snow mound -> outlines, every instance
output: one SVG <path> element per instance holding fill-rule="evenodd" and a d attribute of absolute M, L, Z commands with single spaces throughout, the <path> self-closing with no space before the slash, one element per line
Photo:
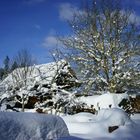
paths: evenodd
<path fill-rule="evenodd" d="M 117 108 L 114 108 L 110 109 L 101 109 L 98 113 L 97 117 L 97 121 L 101 121 L 106 123 L 108 127 L 109 126 L 121 126 L 129 124 L 133 123 L 132 122 L 129 117 L 123 110 Z"/>
<path fill-rule="evenodd" d="M 96 116 L 90 113 L 79 113 L 74 115 L 62 116 L 62 117 L 66 124 L 68 128 L 70 135 L 86 139 L 91 139 L 93 140 L 93 138 L 108 137 L 113 136 L 117 133 L 115 132 L 118 131 L 117 134 L 122 132 L 121 128 L 124 128 L 123 132 L 125 132 L 125 128 L 127 128 L 127 127 L 131 129 L 131 126 L 133 126 L 133 122 L 131 120 L 123 110 L 116 108 L 112 108 L 108 109 L 101 109 Z M 119 126 L 119 129 L 113 132 L 112 133 L 114 134 L 110 134 L 108 130 L 108 128 L 111 126 Z"/>
<path fill-rule="evenodd" d="M 0 125 L 1 123 L 0 130 L 0 140 L 51 140 L 51 139 L 55 140 L 61 137 L 64 137 L 69 136 L 68 130 L 67 127 L 64 122 L 61 118 L 57 116 L 41 114 L 31 113 L 25 113 L 7 112 L 0 112 Z"/>
<path fill-rule="evenodd" d="M 93 118 L 93 114 L 89 113 L 82 112 L 74 115 L 74 120 L 78 122 L 88 122 L 92 120 Z"/>
<path fill-rule="evenodd" d="M 88 113 L 86 113 L 82 112 L 84 113 L 79 113 L 74 115 L 62 116 L 62 117 L 66 124 L 68 128 L 70 135 L 77 137 L 80 137 L 86 139 L 90 139 L 94 136 L 96 136 L 106 133 L 106 131 L 104 127 L 101 123 L 96 123 L 96 116 L 92 114 Z"/>
<path fill-rule="evenodd" d="M 118 105 L 122 100 L 122 99 L 126 98 L 125 99 L 129 98 L 127 94 L 126 93 L 120 94 L 107 93 L 102 95 L 97 95 L 84 97 L 80 97 L 79 99 L 80 101 L 85 103 L 89 106 L 94 105 L 94 108 L 97 110 L 104 108 L 109 108 L 110 104 L 111 106 L 111 108 L 118 107 Z"/>
<path fill-rule="evenodd" d="M 66 121 L 72 122 L 76 122 L 80 123 L 81 121 L 81 123 L 86 122 L 91 122 L 89 121 L 93 120 L 94 116 L 93 114 L 84 112 L 80 112 L 82 113 L 78 113 L 74 115 L 62 116 L 62 118 Z"/>

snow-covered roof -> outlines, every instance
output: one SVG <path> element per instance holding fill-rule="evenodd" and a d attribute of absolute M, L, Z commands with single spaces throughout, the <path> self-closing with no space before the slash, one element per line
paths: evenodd
<path fill-rule="evenodd" d="M 35 84 L 36 83 L 40 83 L 38 84 L 42 83 L 43 84 L 45 80 L 45 85 L 47 80 L 47 83 L 50 83 L 53 78 L 58 71 L 62 71 L 63 68 L 63 71 L 67 71 L 67 67 L 69 67 L 68 63 L 64 60 L 60 60 L 62 61 L 48 63 L 46 64 L 36 65 L 29 67 L 28 73 L 26 77 L 27 77 L 27 84 L 31 86 Z M 15 83 L 16 82 L 14 78 L 13 79 L 14 75 L 18 75 L 24 71 L 24 68 L 19 68 L 17 69 L 16 69 L 5 78 L 0 84 L 1 87 L 6 84 L 11 85 Z M 18 82 L 23 82 L 21 81 L 25 79 L 22 78 L 22 73 L 20 78 L 19 76 Z"/>

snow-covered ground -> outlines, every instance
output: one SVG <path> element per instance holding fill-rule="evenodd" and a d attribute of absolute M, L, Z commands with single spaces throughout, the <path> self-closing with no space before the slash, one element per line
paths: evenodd
<path fill-rule="evenodd" d="M 94 140 L 138 140 L 139 137 L 140 139 L 140 114 L 136 114 L 130 119 L 125 112 L 120 109 L 115 108 L 111 109 L 101 109 L 97 115 L 95 115 L 88 113 L 80 113 L 75 115 L 67 116 L 62 116 L 62 117 L 67 125 L 71 137 L 63 138 L 62 140 L 66 139 L 71 140 L 85 139 Z M 108 127 L 111 126 L 118 126 L 120 127 L 111 133 L 108 132 Z"/>
<path fill-rule="evenodd" d="M 81 139 L 90 140 L 137 140 L 140 136 L 140 114 L 136 114 L 130 118 L 128 116 L 123 110 L 118 107 L 118 103 L 124 98 L 128 98 L 128 94 L 112 94 L 108 93 L 102 95 L 86 97 L 80 97 L 78 102 L 86 102 L 89 106 L 92 105 L 99 111 L 94 115 L 90 113 L 86 113 L 84 112 L 73 115 L 62 115 L 61 118 L 56 116 L 39 114 L 35 113 L 24 113 L 0 112 L 0 140 L 28 140 L 26 139 L 33 140 L 48 140 L 52 139 L 65 140 L 83 140 Z M 111 126 L 117 126 L 120 127 L 111 133 L 110 134 L 108 128 Z M 111 107 L 108 106 L 111 105 Z"/>
<path fill-rule="evenodd" d="M 64 137 L 69 136 L 69 135 L 67 127 L 64 122 L 60 117 L 52 115 L 41 114 L 35 113 L 25 113 L 7 112 L 0 112 L 0 140 L 56 140 L 61 137 Z"/>
<path fill-rule="evenodd" d="M 4 112 L 0 112 L 0 140 L 138 140 L 140 136 L 140 114 L 136 114 L 130 118 L 127 115 L 123 110 L 116 108 L 112 108 L 110 109 L 102 109 L 97 113 L 99 114 L 94 115 L 90 113 L 86 113 L 84 112 L 73 115 L 65 115 L 61 116 L 61 118 L 57 116 L 51 115 L 32 113 L 26 113 Z M 111 133 L 108 132 L 108 127 L 111 126 L 118 126 L 120 127 Z M 69 135 L 70 132 L 70 137 Z"/>
<path fill-rule="evenodd" d="M 76 140 L 80 139 L 99 140 L 138 140 L 139 137 L 140 139 L 140 114 L 136 114 L 130 117 L 121 109 L 117 106 L 121 101 L 124 98 L 128 98 L 130 97 L 126 94 L 116 94 L 104 93 L 106 94 L 84 97 L 80 97 L 79 100 L 85 103 L 89 106 L 94 105 L 95 110 L 98 110 L 96 115 L 94 115 L 90 113 L 80 113 L 73 115 L 62 116 L 68 128 L 69 132 L 72 137 L 69 137 L 70 140 L 76 139 Z M 109 133 L 108 128 L 110 126 L 117 126 L 120 127 L 111 133 Z M 111 107 L 108 106 L 112 105 L 111 106 Z"/>

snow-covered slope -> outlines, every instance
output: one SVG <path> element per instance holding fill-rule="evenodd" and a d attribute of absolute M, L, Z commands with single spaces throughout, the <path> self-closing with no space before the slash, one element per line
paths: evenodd
<path fill-rule="evenodd" d="M 34 113 L 24 113 L 6 112 L 0 112 L 0 140 L 57 140 L 58 138 L 63 137 L 69 136 L 69 133 L 66 125 L 62 119 L 60 117 L 51 115 L 46 115 Z"/>

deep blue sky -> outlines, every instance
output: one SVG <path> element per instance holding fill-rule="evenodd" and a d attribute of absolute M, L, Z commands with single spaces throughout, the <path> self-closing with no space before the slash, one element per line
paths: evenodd
<path fill-rule="evenodd" d="M 3 60 L 7 54 L 11 59 L 20 49 L 27 48 L 32 54 L 32 55 L 36 57 L 39 63 L 43 63 L 51 61 L 50 55 L 49 51 L 53 49 L 54 48 L 56 44 L 56 39 L 55 41 L 54 36 L 59 35 L 66 35 L 70 33 L 69 30 L 68 26 L 64 19 L 71 18 L 71 12 L 73 8 L 77 11 L 77 7 L 81 4 L 82 0 L 0 0 L 0 66 L 2 66 Z M 125 0 L 125 4 L 123 5 L 128 5 L 133 8 L 134 11 L 140 22 L 140 10 L 139 12 L 140 6 L 140 0 Z"/>

